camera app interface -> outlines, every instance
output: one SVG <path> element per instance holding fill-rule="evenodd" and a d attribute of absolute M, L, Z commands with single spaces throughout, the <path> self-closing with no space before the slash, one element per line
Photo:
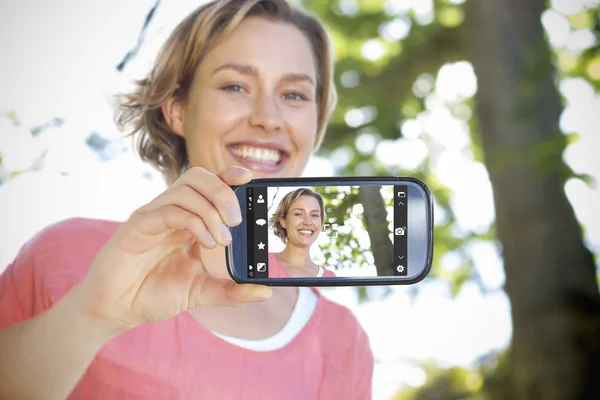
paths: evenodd
<path fill-rule="evenodd" d="M 247 200 L 248 278 L 349 277 L 408 276 L 408 189 L 406 185 L 386 185 L 380 186 L 247 187 L 246 192 Z"/>

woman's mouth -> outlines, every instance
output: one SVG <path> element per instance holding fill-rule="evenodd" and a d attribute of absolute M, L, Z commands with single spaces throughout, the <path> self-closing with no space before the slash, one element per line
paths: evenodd
<path fill-rule="evenodd" d="M 243 166 L 256 170 L 275 172 L 281 169 L 283 163 L 288 158 L 287 153 L 278 149 L 248 145 L 247 144 L 230 146 L 229 148 L 231 152 L 235 157 Z"/>
<path fill-rule="evenodd" d="M 306 237 L 312 237 L 314 233 L 314 231 L 306 229 L 301 229 L 297 231 L 303 236 Z"/>

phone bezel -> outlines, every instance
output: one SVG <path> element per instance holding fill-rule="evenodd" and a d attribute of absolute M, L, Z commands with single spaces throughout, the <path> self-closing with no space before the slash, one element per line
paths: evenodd
<path fill-rule="evenodd" d="M 406 182 L 410 182 L 421 188 L 426 199 L 427 239 L 425 265 L 420 274 L 411 278 L 396 276 L 364 277 L 329 277 L 325 279 L 320 277 L 268 278 L 249 278 L 241 276 L 236 270 L 235 265 L 242 265 L 236 269 L 246 273 L 247 255 L 246 227 L 245 223 L 230 228 L 233 239 L 230 245 L 226 247 L 226 262 L 229 274 L 236 283 L 251 283 L 272 286 L 304 286 L 319 287 L 342 286 L 372 286 L 395 285 L 411 285 L 421 281 L 430 273 L 433 257 L 434 237 L 433 233 L 434 217 L 433 197 L 429 189 L 421 180 L 411 177 L 379 176 L 361 176 L 359 177 L 312 177 L 290 178 L 260 178 L 252 180 L 246 184 L 232 187 L 238 199 L 243 216 L 245 215 L 246 201 L 245 188 L 252 185 L 267 186 L 285 186 L 354 185 L 368 182 L 372 184 L 391 185 L 397 185 Z M 233 257 L 233 244 L 241 246 L 241 256 Z"/>

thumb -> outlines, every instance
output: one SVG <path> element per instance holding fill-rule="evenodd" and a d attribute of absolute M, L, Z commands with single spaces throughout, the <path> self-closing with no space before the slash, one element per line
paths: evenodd
<path fill-rule="evenodd" d="M 228 185 L 232 186 L 241 185 L 249 182 L 254 177 L 251 171 L 245 168 L 239 167 L 229 167 L 222 170 L 218 175 L 220 179 Z"/>

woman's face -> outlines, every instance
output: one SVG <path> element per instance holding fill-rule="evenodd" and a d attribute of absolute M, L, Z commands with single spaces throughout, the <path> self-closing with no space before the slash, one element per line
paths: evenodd
<path fill-rule="evenodd" d="M 185 137 L 191 166 L 200 166 L 216 174 L 228 166 L 241 166 L 251 170 L 255 177 L 284 176 L 297 176 L 301 174 L 314 147 L 317 128 L 316 75 L 315 61 L 310 44 L 302 32 L 292 25 L 252 17 L 244 20 L 229 37 L 209 52 L 199 66 L 187 100 L 184 106 L 174 104 L 174 116 L 180 115 L 180 124 L 173 125 L 175 132 Z"/>
<path fill-rule="evenodd" d="M 279 223 L 287 230 L 287 235 L 288 243 L 292 244 L 298 247 L 310 247 L 316 240 L 321 230 L 322 223 L 322 219 L 319 202 L 314 196 L 300 196 L 297 200 L 292 203 L 285 218 Z"/>

